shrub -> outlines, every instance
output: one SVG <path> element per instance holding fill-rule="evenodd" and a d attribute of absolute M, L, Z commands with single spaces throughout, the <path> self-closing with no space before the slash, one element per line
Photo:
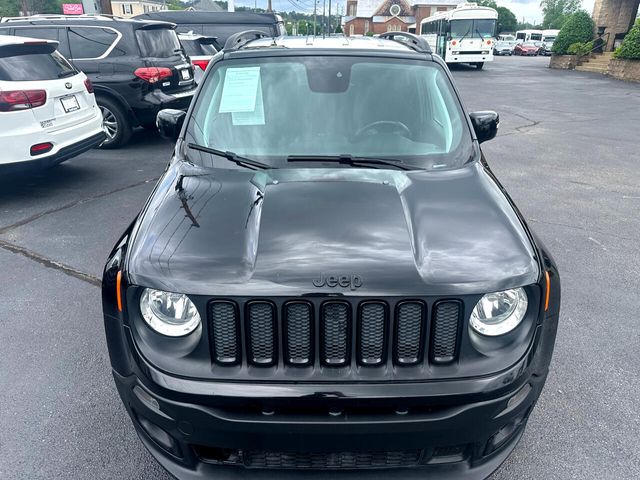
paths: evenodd
<path fill-rule="evenodd" d="M 613 55 L 617 58 L 628 59 L 640 59 L 640 18 L 635 23 L 635 24 L 625 37 L 621 46 L 616 51 Z"/>
<path fill-rule="evenodd" d="M 570 15 L 562 27 L 552 47 L 552 52 L 556 54 L 567 54 L 569 47 L 576 43 L 584 43 L 589 42 L 593 37 L 594 23 L 588 12 L 581 10 Z"/>
<path fill-rule="evenodd" d="M 570 45 L 567 50 L 567 54 L 582 56 L 589 54 L 594 47 L 593 42 L 577 42 Z"/>

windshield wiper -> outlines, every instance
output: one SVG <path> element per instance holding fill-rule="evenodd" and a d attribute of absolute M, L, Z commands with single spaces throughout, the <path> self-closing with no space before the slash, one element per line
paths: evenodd
<path fill-rule="evenodd" d="M 237 155 L 233 152 L 220 150 L 192 143 L 188 143 L 188 147 L 195 150 L 215 155 L 226 159 L 238 165 L 253 169 L 272 169 L 277 168 L 270 165 L 265 164 L 249 158 Z"/>
<path fill-rule="evenodd" d="M 325 156 L 321 155 L 317 156 L 309 155 L 294 155 L 287 157 L 287 162 L 312 162 L 316 161 L 321 162 L 334 162 L 353 166 L 366 165 L 379 165 L 390 166 L 402 170 L 411 170 L 411 168 L 405 165 L 400 162 L 386 159 L 371 157 L 354 157 L 350 155 L 344 154 L 343 155 L 331 156 Z"/>
<path fill-rule="evenodd" d="M 68 71 L 58 73 L 57 78 L 65 78 L 76 75 L 78 72 L 79 71 L 70 70 Z"/>

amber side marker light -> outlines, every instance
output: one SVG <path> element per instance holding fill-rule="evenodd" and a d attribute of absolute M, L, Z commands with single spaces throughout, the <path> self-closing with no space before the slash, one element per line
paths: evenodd
<path fill-rule="evenodd" d="M 545 311 L 548 311 L 549 306 L 550 292 L 550 276 L 548 271 L 545 271 L 546 286 L 545 301 Z"/>
<path fill-rule="evenodd" d="M 116 279 L 116 285 L 117 303 L 117 307 L 119 312 L 123 312 L 122 303 L 121 285 L 122 279 L 122 272 L 118 271 Z"/>

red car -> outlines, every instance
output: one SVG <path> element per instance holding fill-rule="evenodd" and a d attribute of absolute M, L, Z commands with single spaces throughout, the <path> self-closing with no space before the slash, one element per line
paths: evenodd
<path fill-rule="evenodd" d="M 524 44 L 519 44 L 514 47 L 513 53 L 514 55 L 529 56 L 537 56 L 539 53 L 540 47 L 532 43 L 522 43 Z"/>

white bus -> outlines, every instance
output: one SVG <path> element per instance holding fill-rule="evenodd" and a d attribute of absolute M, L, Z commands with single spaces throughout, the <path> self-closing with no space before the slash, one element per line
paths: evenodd
<path fill-rule="evenodd" d="M 528 30 L 521 30 L 516 32 L 516 40 L 520 43 L 525 43 L 531 41 L 542 41 L 543 31 L 539 30 L 530 29 Z"/>
<path fill-rule="evenodd" d="M 542 33 L 542 41 L 548 43 L 553 43 L 558 34 L 559 34 L 560 30 L 556 29 L 551 29 L 547 30 L 543 30 Z"/>
<path fill-rule="evenodd" d="M 421 21 L 420 28 L 420 33 L 428 42 L 433 52 L 437 54 L 448 63 L 470 63 L 481 69 L 486 61 L 493 61 L 493 49 L 495 41 L 498 14 L 496 10 L 488 7 L 481 7 L 474 3 L 465 3 L 453 10 L 438 13 Z"/>

